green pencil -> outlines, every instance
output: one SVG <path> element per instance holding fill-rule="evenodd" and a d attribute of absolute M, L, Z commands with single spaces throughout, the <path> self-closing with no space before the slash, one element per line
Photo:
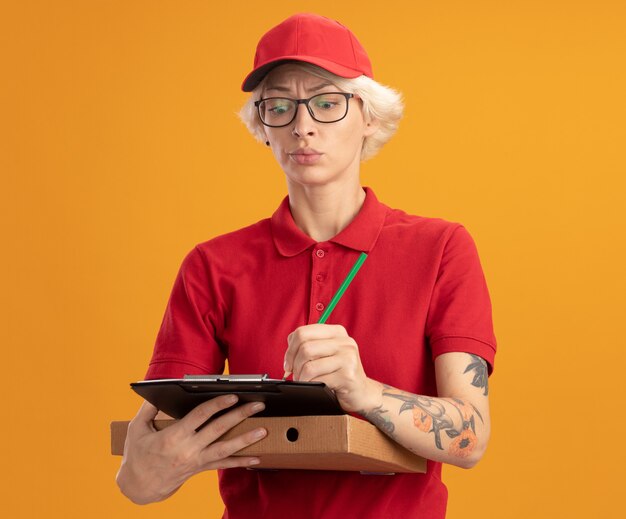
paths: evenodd
<path fill-rule="evenodd" d="M 333 297 L 318 322 L 322 324 L 325 323 L 338 302 L 341 298 L 346 290 L 361 267 L 367 257 L 367 253 L 362 252 L 350 271 Z"/>
<path fill-rule="evenodd" d="M 350 284 L 361 267 L 367 257 L 367 253 L 362 252 L 337 291 L 334 295 L 329 304 L 318 321 L 319 324 L 324 324 Z M 287 378 L 292 372 L 285 372 L 283 379 Z"/>

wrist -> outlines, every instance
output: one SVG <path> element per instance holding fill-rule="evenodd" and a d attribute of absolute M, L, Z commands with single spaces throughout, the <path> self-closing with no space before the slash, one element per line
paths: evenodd
<path fill-rule="evenodd" d="M 145 493 L 145 486 L 138 482 L 137 474 L 133 474 L 132 468 L 125 462 L 122 463 L 116 477 L 116 482 L 122 494 L 135 504 L 143 505 L 158 501 L 158 499 L 150 499 Z"/>
<path fill-rule="evenodd" d="M 368 413 L 375 409 L 379 408 L 383 403 L 383 399 L 382 395 L 384 387 L 381 383 L 373 379 L 367 378 L 366 383 L 366 390 L 360 411 L 364 414 Z"/>

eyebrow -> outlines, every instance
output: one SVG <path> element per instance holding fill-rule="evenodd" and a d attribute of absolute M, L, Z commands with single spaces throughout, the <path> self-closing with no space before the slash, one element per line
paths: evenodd
<path fill-rule="evenodd" d="M 282 92 L 290 92 L 290 88 L 282 86 L 275 85 L 271 85 L 267 87 L 266 86 L 265 91 L 276 90 Z M 332 83 L 328 82 L 324 82 L 308 89 L 306 90 L 310 92 L 315 91 L 316 91 L 328 86 L 334 86 Z"/>

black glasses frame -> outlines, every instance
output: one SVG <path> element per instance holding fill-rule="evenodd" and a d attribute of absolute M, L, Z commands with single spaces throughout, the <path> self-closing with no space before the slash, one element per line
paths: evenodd
<path fill-rule="evenodd" d="M 260 120 L 265 126 L 277 128 L 287 126 L 295 120 L 298 110 L 300 104 L 304 104 L 306 107 L 308 112 L 315 121 L 326 124 L 331 124 L 339 121 L 346 117 L 349 109 L 349 99 L 354 97 L 354 94 L 342 92 L 323 92 L 306 99 L 294 99 L 283 97 L 273 97 L 261 99 L 254 102 Z M 316 118 L 312 110 L 309 105 L 309 102 L 314 98 L 322 95 L 326 95 L 329 94 L 336 94 L 344 96 L 346 99 L 346 111 L 342 117 L 333 121 L 322 121 Z M 296 103 L 296 107 L 294 111 L 292 119 L 287 123 L 279 125 L 274 125 L 266 123 L 261 115 L 261 111 L 260 106 L 262 102 L 273 99 L 285 99 Z"/>

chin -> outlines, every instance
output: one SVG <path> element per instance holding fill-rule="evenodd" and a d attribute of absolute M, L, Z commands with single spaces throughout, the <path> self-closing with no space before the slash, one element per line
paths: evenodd
<path fill-rule="evenodd" d="M 338 177 L 336 173 L 330 172 L 319 167 L 309 166 L 305 168 L 299 167 L 296 171 L 290 170 L 286 175 L 289 181 L 305 186 L 321 186 L 329 184 L 337 180 Z"/>

